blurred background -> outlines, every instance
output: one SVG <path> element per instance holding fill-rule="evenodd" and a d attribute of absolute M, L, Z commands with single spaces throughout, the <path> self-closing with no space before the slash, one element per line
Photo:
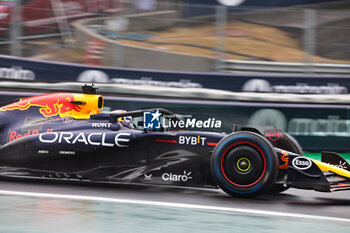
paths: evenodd
<path fill-rule="evenodd" d="M 348 64 L 350 51 L 348 47 L 350 7 L 349 1 L 309 0 L 298 0 L 292 1 L 282 0 L 175 0 L 18 0 L 0 0 L 0 53 L 9 55 L 46 60 L 134 68 L 210 72 L 214 71 L 225 72 L 233 72 L 255 70 L 283 71 L 291 65 L 284 62 L 294 63 L 292 69 L 302 72 L 316 72 L 320 67 L 309 65 L 315 63 L 338 64 Z M 277 67 L 270 62 L 283 62 Z"/>

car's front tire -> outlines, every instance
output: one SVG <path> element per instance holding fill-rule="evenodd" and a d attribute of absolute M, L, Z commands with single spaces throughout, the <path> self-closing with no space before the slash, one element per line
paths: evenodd
<path fill-rule="evenodd" d="M 211 159 L 211 171 L 218 186 L 224 191 L 232 196 L 245 197 L 251 197 L 259 195 L 267 191 L 275 181 L 278 173 L 279 160 L 273 147 L 269 141 L 259 134 L 252 132 L 240 131 L 229 135 L 220 141 L 213 152 Z"/>

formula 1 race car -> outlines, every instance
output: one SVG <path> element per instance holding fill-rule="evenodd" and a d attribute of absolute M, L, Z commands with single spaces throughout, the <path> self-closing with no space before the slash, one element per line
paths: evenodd
<path fill-rule="evenodd" d="M 22 178 L 46 180 L 57 180 L 83 182 L 130 183 L 170 185 L 210 188 L 220 188 L 232 196 L 250 197 L 269 192 L 281 192 L 291 187 L 329 192 L 339 190 L 350 189 L 350 166 L 339 155 L 329 152 L 322 154 L 322 162 L 305 157 L 298 143 L 288 134 L 274 128 L 268 129 L 262 134 L 257 129 L 234 126 L 232 134 L 185 130 L 173 127 L 180 119 L 167 110 L 158 108 L 132 111 L 113 111 L 109 113 L 100 113 L 104 102 L 102 96 L 96 94 L 96 87 L 84 85 L 82 94 L 54 93 L 25 98 L 0 108 L 0 178 Z M 342 164 L 343 168 L 333 166 Z M 165 124 L 170 120 L 173 124 Z"/>

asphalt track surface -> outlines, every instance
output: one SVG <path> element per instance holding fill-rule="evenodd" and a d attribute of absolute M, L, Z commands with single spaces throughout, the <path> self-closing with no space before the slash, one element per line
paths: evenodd
<path fill-rule="evenodd" d="M 246 209 L 254 211 L 269 211 L 300 215 L 308 215 L 347 219 L 350 220 L 350 191 L 343 191 L 331 193 L 324 193 L 307 190 L 290 189 L 281 194 L 275 195 L 265 195 L 254 198 L 234 198 L 229 196 L 220 190 L 189 188 L 184 188 L 157 186 L 133 185 L 70 184 L 64 183 L 40 183 L 36 181 L 0 181 L 0 191 L 6 191 L 42 193 L 48 194 L 63 195 L 91 196 L 101 198 L 108 198 L 141 201 L 148 201 L 174 203 L 193 205 L 213 206 L 223 208 L 229 208 Z"/>

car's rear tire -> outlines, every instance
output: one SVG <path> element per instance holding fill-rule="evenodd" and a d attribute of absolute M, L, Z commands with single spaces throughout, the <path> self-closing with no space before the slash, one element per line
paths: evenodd
<path fill-rule="evenodd" d="M 290 135 L 287 133 L 282 131 L 282 130 L 275 128 L 266 128 L 264 131 L 265 138 L 266 138 L 270 141 L 273 146 L 284 150 L 298 154 L 303 155 L 303 152 L 301 147 L 297 141 Z M 280 193 L 285 191 L 290 188 L 283 183 L 277 183 L 279 184 L 275 184 L 267 191 L 270 193 Z M 282 179 L 286 174 L 286 170 L 280 170 L 279 178 Z M 273 134 L 277 135 L 281 135 L 278 137 L 274 137 L 272 138 L 268 135 L 273 135 Z"/>
<path fill-rule="evenodd" d="M 211 170 L 214 178 L 218 186 L 224 191 L 232 196 L 245 197 L 251 197 L 259 195 L 269 190 L 275 181 L 278 173 L 279 160 L 273 147 L 269 141 L 259 134 L 252 132 L 241 131 L 233 133 L 222 139 L 214 149 L 211 159 Z"/>

